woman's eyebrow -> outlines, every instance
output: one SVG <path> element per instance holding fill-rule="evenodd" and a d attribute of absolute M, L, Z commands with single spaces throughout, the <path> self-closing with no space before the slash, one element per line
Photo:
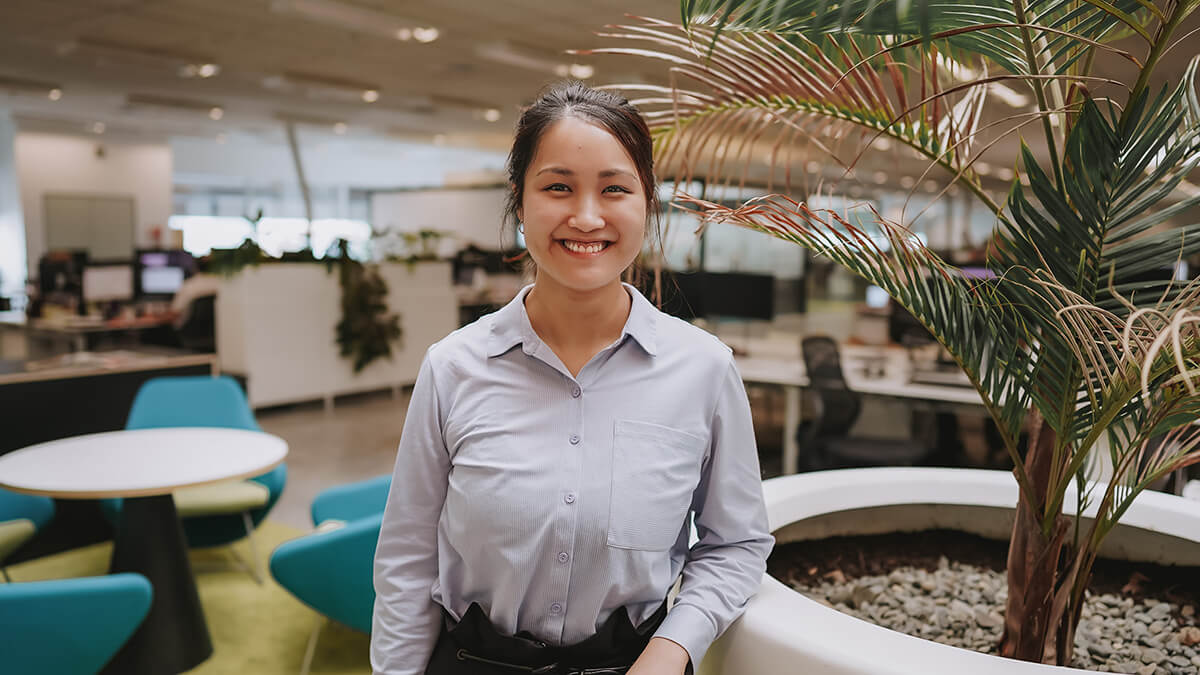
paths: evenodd
<path fill-rule="evenodd" d="M 553 166 L 542 169 L 534 175 L 537 176 L 546 173 L 551 173 L 566 176 L 574 176 L 575 172 L 569 168 Z M 638 177 L 627 170 L 612 168 L 598 172 L 598 177 L 602 178 L 606 178 L 618 175 L 624 175 L 635 179 Z"/>

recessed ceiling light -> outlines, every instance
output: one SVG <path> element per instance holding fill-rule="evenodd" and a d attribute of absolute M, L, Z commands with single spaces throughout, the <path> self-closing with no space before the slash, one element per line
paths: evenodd
<path fill-rule="evenodd" d="M 364 102 L 371 103 L 378 101 L 380 95 L 378 91 L 373 89 L 363 90 L 362 99 Z"/>
<path fill-rule="evenodd" d="M 995 171 L 995 176 L 1002 181 L 1011 181 L 1015 177 L 1015 173 L 1013 169 L 1005 167 L 1001 167 Z"/>
<path fill-rule="evenodd" d="M 815 160 L 807 162 L 805 166 L 806 172 L 811 173 L 818 173 L 821 168 L 821 164 Z"/>
<path fill-rule="evenodd" d="M 198 66 L 197 71 L 198 76 L 202 78 L 208 78 L 216 76 L 220 71 L 220 66 L 213 63 L 205 63 Z"/>
<path fill-rule="evenodd" d="M 905 189 L 911 189 L 915 184 L 915 179 L 911 176 L 901 176 L 900 183 L 901 187 Z"/>
<path fill-rule="evenodd" d="M 413 36 L 413 32 L 411 28 L 404 27 L 396 30 L 395 35 L 396 39 L 403 41 L 407 41 L 411 40 Z"/>
<path fill-rule="evenodd" d="M 438 39 L 440 34 L 438 29 L 433 27 L 419 27 L 412 30 L 412 35 L 415 40 L 422 43 L 428 43 Z"/>
<path fill-rule="evenodd" d="M 938 183 L 931 179 L 923 182 L 922 186 L 924 191 L 930 193 L 936 192 L 938 188 Z"/>
<path fill-rule="evenodd" d="M 592 77 L 595 71 L 594 67 L 586 64 L 572 64 L 569 68 L 569 72 L 571 76 L 580 79 L 586 79 Z"/>
<path fill-rule="evenodd" d="M 347 127 L 346 123 L 342 122 L 338 122 L 333 125 L 333 129 L 334 133 L 340 135 L 344 135 L 347 131 Z"/>
<path fill-rule="evenodd" d="M 96 134 L 103 134 L 106 129 L 105 123 L 101 122 L 95 122 L 92 126 L 92 132 Z"/>
<path fill-rule="evenodd" d="M 208 116 L 214 121 L 222 119 L 224 112 L 221 107 L 214 107 L 209 110 Z"/>
<path fill-rule="evenodd" d="M 891 140 L 886 137 L 881 136 L 874 141 L 872 145 L 876 150 L 883 151 L 888 151 L 891 147 Z"/>
<path fill-rule="evenodd" d="M 53 101 L 57 101 L 61 99 L 63 95 L 62 90 L 58 88 L 53 88 L 47 93 L 49 100 Z"/>
<path fill-rule="evenodd" d="M 992 168 L 990 164 L 983 162 L 977 162 L 972 166 L 977 174 L 984 176 L 990 175 L 992 171 Z"/>
<path fill-rule="evenodd" d="M 499 120 L 501 116 L 500 110 L 494 108 L 490 108 L 485 110 L 483 114 L 484 119 L 490 122 L 494 122 Z"/>
<path fill-rule="evenodd" d="M 218 133 L 215 138 L 215 141 L 219 144 L 224 144 L 228 141 L 228 136 L 224 133 Z"/>
<path fill-rule="evenodd" d="M 888 174 L 883 171 L 875 171 L 872 176 L 874 183 L 882 185 L 886 183 L 888 178 Z"/>

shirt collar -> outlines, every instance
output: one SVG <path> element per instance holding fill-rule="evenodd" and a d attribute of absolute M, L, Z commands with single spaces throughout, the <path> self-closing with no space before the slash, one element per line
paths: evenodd
<path fill-rule="evenodd" d="M 492 315 L 487 356 L 494 357 L 502 354 L 521 343 L 526 354 L 533 354 L 541 343 L 529 320 L 523 300 L 534 285 L 530 284 L 521 289 L 513 300 Z M 656 325 L 657 309 L 632 285 L 622 282 L 622 286 L 628 291 L 632 299 L 630 312 L 622 332 L 622 339 L 630 335 L 650 357 L 656 355 Z"/>

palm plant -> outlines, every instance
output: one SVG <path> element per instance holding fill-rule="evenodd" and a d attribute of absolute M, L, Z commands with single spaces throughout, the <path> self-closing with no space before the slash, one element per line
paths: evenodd
<path fill-rule="evenodd" d="M 623 45 L 586 52 L 631 55 L 667 63 L 672 86 L 613 85 L 635 93 L 654 134 L 660 175 L 711 185 L 744 181 L 756 161 L 767 160 L 769 184 L 782 172 L 790 190 L 793 155 L 818 151 L 838 158 L 851 145 L 847 173 L 874 139 L 885 136 L 927 158 L 929 167 L 975 195 L 997 219 L 987 262 L 998 278 L 985 284 L 965 278 L 919 242 L 903 225 L 875 215 L 882 237 L 853 224 L 843 215 L 775 194 L 733 208 L 685 194 L 676 202 L 698 211 L 707 223 L 732 223 L 806 246 L 880 286 L 922 322 L 964 369 L 981 396 L 1014 464 L 1020 494 L 1009 551 L 1007 616 L 1000 653 L 1023 660 L 1069 663 L 1088 579 L 1100 545 L 1141 490 L 1170 472 L 1200 460 L 1200 312 L 1200 285 L 1140 279 L 1200 250 L 1200 224 L 1177 225 L 1200 201 L 1185 179 L 1200 161 L 1200 106 L 1193 88 L 1198 61 L 1193 59 L 1182 83 L 1153 92 L 1150 78 L 1165 52 L 1185 39 L 1175 33 L 1200 0 L 682 0 L 680 24 L 650 19 L 602 33 Z M 993 199 L 973 165 L 993 144 L 1027 127 L 1040 133 L 1045 146 L 1035 151 L 1022 142 L 1016 177 L 1004 200 Z M 990 94 L 1000 85 L 1028 88 L 1036 109 L 983 123 Z M 1101 52 L 1126 61 L 1137 70 L 1132 86 L 1092 74 Z M 1079 486 L 1076 515 L 1092 508 L 1093 518 L 1064 515 L 1063 501 L 1072 482 Z M 1107 484 L 1095 481 L 1102 454 L 1113 469 Z M 1106 87 L 1123 95 L 1120 100 L 1095 94 Z"/>

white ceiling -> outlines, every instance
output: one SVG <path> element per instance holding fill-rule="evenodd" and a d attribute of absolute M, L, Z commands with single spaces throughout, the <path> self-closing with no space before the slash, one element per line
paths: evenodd
<path fill-rule="evenodd" d="M 417 0 L 402 2 L 366 0 L 5 0 L 0 8 L 0 103 L 14 109 L 26 128 L 91 129 L 95 121 L 105 122 L 107 133 L 214 136 L 225 130 L 262 131 L 279 128 L 284 115 L 332 129 L 334 122 L 345 122 L 349 134 L 367 132 L 429 139 L 443 133 L 446 140 L 502 147 L 509 138 L 518 108 L 547 83 L 558 79 L 553 66 L 580 63 L 596 65 L 595 81 L 652 79 L 654 64 L 609 57 L 590 61 L 562 54 L 567 49 L 599 45 L 595 32 L 607 23 L 623 21 L 627 1 L 551 2 L 540 0 Z M 435 27 L 440 34 L 434 42 L 403 41 L 393 36 L 397 27 Z M 188 63 L 218 63 L 221 73 L 208 79 L 179 77 L 178 70 Z M 679 12 L 675 0 L 641 1 L 640 11 L 670 17 Z M 194 109 L 132 104 L 130 98 L 160 97 L 195 105 Z M 61 100 L 48 100 L 43 84 L 62 88 Z M 363 102 L 361 89 L 378 90 L 378 102 Z M 31 81 L 29 88 L 3 82 L 4 77 Z M 219 122 L 208 118 L 211 106 L 223 108 Z M 487 109 L 499 110 L 498 120 L 486 120 Z M 313 15 L 331 13 L 341 18 L 317 19 Z"/>
<path fill-rule="evenodd" d="M 22 129 L 88 133 L 101 121 L 108 137 L 161 138 L 185 136 L 213 138 L 254 134 L 277 142 L 282 140 L 283 119 L 299 120 L 306 134 L 334 134 L 334 123 L 345 123 L 344 133 L 365 139 L 384 136 L 426 143 L 505 150 L 519 109 L 546 83 L 560 79 L 553 66 L 579 63 L 595 67 L 593 82 L 666 82 L 662 66 L 654 62 L 613 56 L 571 57 L 565 50 L 614 44 L 594 35 L 607 24 L 627 22 L 626 11 L 669 19 L 679 16 L 678 0 L 406 0 L 3 0 L 0 4 L 0 107 L 13 108 Z M 886 159 L 872 152 L 864 176 L 886 168 L 889 183 L 904 175 L 919 176 L 926 161 L 895 155 Z M 1191 53 L 1181 46 L 1165 60 L 1156 78 L 1158 83 L 1177 82 Z M 189 63 L 216 63 L 221 73 L 208 79 L 180 77 L 179 69 Z M 430 43 L 397 39 L 397 29 L 436 27 L 440 36 Z M 1128 78 L 1127 64 L 1100 55 L 1095 74 Z M 997 166 L 1013 166 L 1015 139 L 990 151 L 988 161 Z M 1037 151 L 1040 132 L 1028 126 L 1026 136 Z M 48 86 L 61 87 L 63 97 L 53 102 L 46 94 Z M 361 100 L 366 87 L 380 92 L 376 103 Z M 1191 17 L 1180 34 L 1200 24 L 1200 17 Z M 168 99 L 186 107 L 154 105 L 156 99 Z M 212 107 L 222 108 L 220 120 L 209 119 Z M 1128 42 L 1142 57 L 1145 49 L 1134 40 Z M 488 121 L 489 110 L 499 111 L 498 118 Z"/>

